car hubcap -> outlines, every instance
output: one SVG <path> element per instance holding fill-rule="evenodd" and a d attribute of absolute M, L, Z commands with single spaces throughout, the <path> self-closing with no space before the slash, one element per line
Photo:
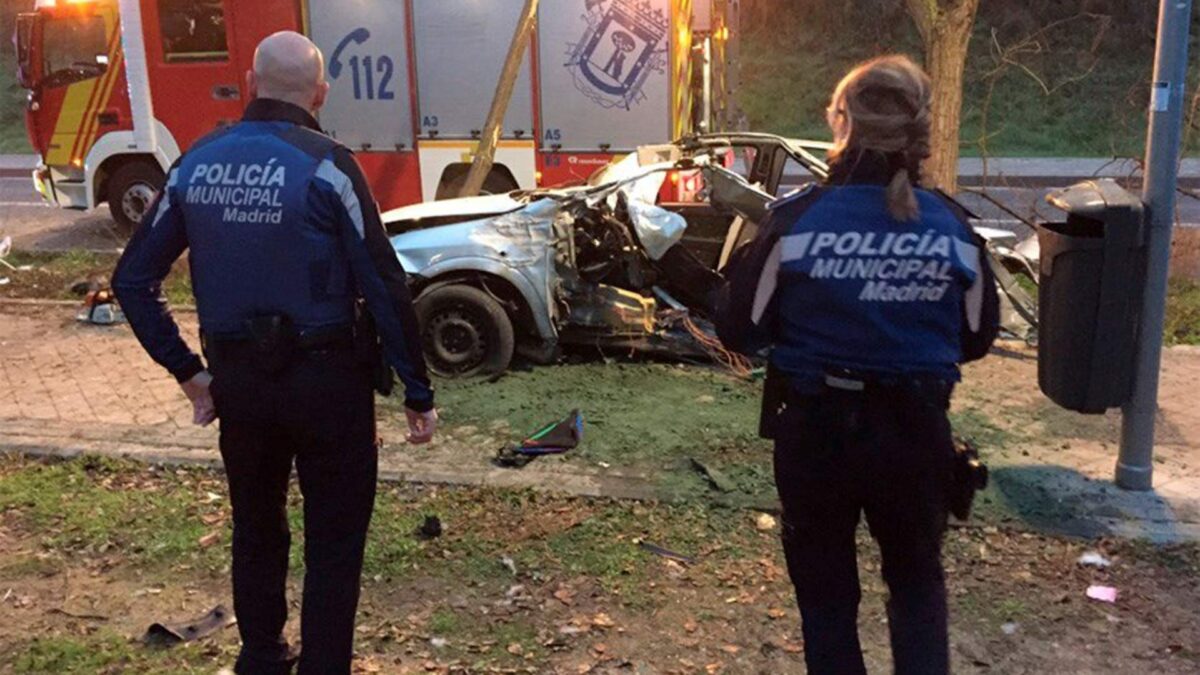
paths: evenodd
<path fill-rule="evenodd" d="M 440 371 L 451 373 L 461 373 L 469 371 L 478 366 L 483 361 L 487 348 L 485 332 L 480 322 L 468 312 L 460 308 L 452 308 L 438 313 L 430 323 L 429 335 L 435 361 Z"/>
<path fill-rule="evenodd" d="M 156 193 L 155 189 L 147 183 L 136 183 L 128 188 L 125 192 L 122 199 L 122 212 L 132 223 L 140 223 L 154 198 Z"/>

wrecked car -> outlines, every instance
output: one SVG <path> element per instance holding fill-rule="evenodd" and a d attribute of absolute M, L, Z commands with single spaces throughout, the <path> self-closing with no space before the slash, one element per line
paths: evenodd
<path fill-rule="evenodd" d="M 722 278 L 720 273 L 734 251 L 753 238 L 770 202 L 796 186 L 827 175 L 822 156 L 829 144 L 792 140 L 768 134 L 708 134 L 661 146 L 647 146 L 597 171 L 584 184 L 424 203 L 387 212 L 383 217 L 393 248 L 409 275 L 429 367 L 440 376 L 457 377 L 503 373 L 516 353 L 536 363 L 553 362 L 565 345 L 584 345 L 707 360 L 725 357 L 706 317 Z"/>

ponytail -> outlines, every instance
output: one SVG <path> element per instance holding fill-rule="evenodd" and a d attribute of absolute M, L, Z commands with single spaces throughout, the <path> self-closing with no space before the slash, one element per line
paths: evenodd
<path fill-rule="evenodd" d="M 887 187 L 886 194 L 887 207 L 892 217 L 899 221 L 906 222 L 917 220 L 920 214 L 920 208 L 908 169 L 902 168 L 896 173 Z"/>

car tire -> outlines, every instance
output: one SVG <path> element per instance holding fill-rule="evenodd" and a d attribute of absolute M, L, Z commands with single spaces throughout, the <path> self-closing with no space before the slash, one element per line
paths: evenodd
<path fill-rule="evenodd" d="M 106 199 L 113 218 L 119 226 L 131 232 L 139 227 L 155 197 L 165 182 L 165 177 L 161 169 L 147 162 L 136 161 L 125 164 L 116 170 L 108 180 Z"/>
<path fill-rule="evenodd" d="M 511 320 L 499 302 L 489 294 L 477 288 L 460 284 L 452 284 L 432 288 L 422 293 L 416 300 L 415 308 L 421 328 L 423 345 L 428 367 L 436 375 L 449 378 L 458 378 L 493 375 L 504 372 L 511 363 L 515 346 L 515 337 Z"/>

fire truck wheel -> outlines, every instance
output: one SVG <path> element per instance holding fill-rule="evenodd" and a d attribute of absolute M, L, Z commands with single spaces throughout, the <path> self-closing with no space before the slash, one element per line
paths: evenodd
<path fill-rule="evenodd" d="M 510 318 L 498 301 L 482 290 L 461 284 L 451 284 L 428 289 L 417 298 L 415 308 L 422 330 L 422 336 L 428 367 L 434 374 L 449 378 L 493 375 L 505 371 L 511 362 L 515 345 L 514 331 Z"/>
<path fill-rule="evenodd" d="M 519 188 L 510 178 L 500 171 L 492 171 L 487 175 L 479 192 L 480 195 L 506 194 Z M 445 176 L 435 192 L 435 200 L 453 199 L 459 197 L 468 175 L 465 171 L 458 175 L 451 175 Z"/>
<path fill-rule="evenodd" d="M 108 180 L 107 191 L 107 199 L 112 216 L 118 225 L 130 231 L 137 229 L 166 177 L 158 167 L 144 162 L 130 162 L 117 169 Z"/>

